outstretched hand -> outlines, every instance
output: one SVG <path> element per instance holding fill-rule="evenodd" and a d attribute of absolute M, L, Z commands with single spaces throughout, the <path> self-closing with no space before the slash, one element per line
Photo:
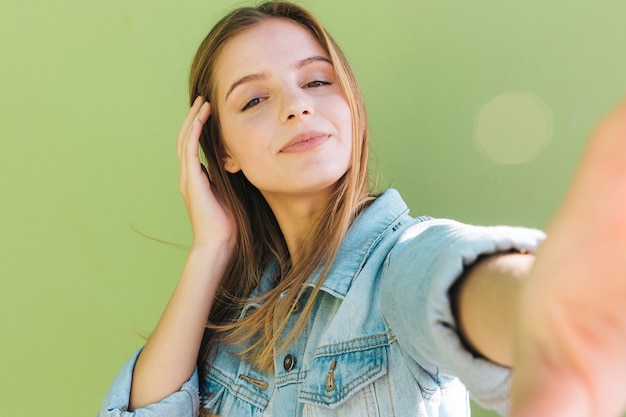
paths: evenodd
<path fill-rule="evenodd" d="M 538 252 L 531 276 L 522 293 L 514 376 L 512 417 L 619 417 L 626 409 L 626 103 L 622 103 L 600 126 L 590 141 L 567 196 L 548 230 L 548 238 Z"/>
<path fill-rule="evenodd" d="M 179 173 L 179 187 L 190 219 L 193 235 L 193 246 L 201 246 L 210 242 L 234 242 L 235 230 L 234 220 L 214 187 L 211 183 L 199 159 L 199 140 L 202 129 L 210 116 L 211 108 L 210 104 L 201 97 L 197 97 L 183 122 L 177 138 L 177 146 L 180 172 Z"/>

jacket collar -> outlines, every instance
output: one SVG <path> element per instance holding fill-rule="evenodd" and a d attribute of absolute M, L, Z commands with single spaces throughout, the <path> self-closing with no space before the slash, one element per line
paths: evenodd
<path fill-rule="evenodd" d="M 400 219 L 408 213 L 408 208 L 396 189 L 388 189 L 379 196 L 372 204 L 363 211 L 350 228 L 341 246 L 332 266 L 321 287 L 322 290 L 336 297 L 343 299 L 346 295 L 353 281 L 368 260 L 370 254 L 376 246 L 391 230 L 396 228 Z M 307 285 L 314 287 L 319 279 L 322 270 L 318 270 Z"/>
<path fill-rule="evenodd" d="M 389 188 L 385 191 L 364 210 L 351 226 L 325 279 L 320 289 L 338 298 L 344 299 L 353 281 L 367 261 L 370 253 L 389 231 L 396 228 L 400 219 L 408 213 L 408 209 L 397 190 Z M 254 298 L 271 291 L 278 268 L 277 262 L 273 260 L 269 264 L 261 277 L 259 285 L 252 293 L 242 313 L 242 317 L 249 307 L 260 305 Z M 305 285 L 313 287 L 317 284 L 321 273 L 320 268 Z"/>

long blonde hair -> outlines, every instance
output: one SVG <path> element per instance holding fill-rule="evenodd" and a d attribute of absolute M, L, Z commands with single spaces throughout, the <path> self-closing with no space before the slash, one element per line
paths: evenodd
<path fill-rule="evenodd" d="M 279 1 L 269 1 L 254 7 L 245 7 L 234 10 L 216 24 L 201 44 L 194 58 L 190 74 L 190 104 L 199 94 L 212 102 L 211 117 L 202 132 L 200 142 L 207 161 L 209 176 L 234 216 L 237 227 L 237 242 L 210 314 L 198 361 L 202 374 L 206 374 L 210 366 L 210 354 L 219 340 L 247 346 L 239 353 L 260 369 L 272 370 L 275 350 L 285 349 L 302 331 L 310 314 L 314 299 L 351 224 L 366 205 L 374 198 L 370 192 L 368 173 L 368 126 L 363 96 L 345 56 L 317 19 L 308 11 L 292 3 Z M 222 168 L 223 143 L 220 129 L 214 73 L 219 55 L 232 37 L 264 21 L 277 18 L 290 19 L 310 31 L 329 56 L 334 66 L 338 81 L 347 99 L 352 115 L 353 148 L 350 168 L 335 185 L 334 190 L 326 205 L 315 216 L 313 226 L 300 249 L 298 262 L 292 265 L 283 235 L 271 210 L 259 191 L 248 181 L 243 173 L 230 174 Z M 273 259 L 279 265 L 275 288 L 263 296 L 261 305 L 239 320 L 241 308 L 253 289 L 258 286 L 262 273 Z M 287 337 L 280 337 L 290 316 L 292 306 L 304 289 L 304 285 L 321 268 L 321 276 L 293 329 Z"/>

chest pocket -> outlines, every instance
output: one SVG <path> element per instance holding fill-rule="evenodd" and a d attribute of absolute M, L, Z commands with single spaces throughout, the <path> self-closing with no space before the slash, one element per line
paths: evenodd
<path fill-rule="evenodd" d="M 333 345 L 323 346 L 318 349 L 313 359 L 311 369 L 303 382 L 298 395 L 299 402 L 304 403 L 305 415 L 326 415 L 325 411 L 335 410 L 344 404 L 352 410 L 348 415 L 378 415 L 372 410 L 377 408 L 380 403 L 377 392 L 380 388 L 375 386 L 386 381 L 388 354 L 389 347 L 387 335 L 382 334 L 374 336 L 361 338 Z M 359 409 L 368 409 L 367 413 L 359 414 L 355 412 Z M 388 392 L 388 388 L 382 391 Z"/>
<path fill-rule="evenodd" d="M 246 417 L 260 417 L 268 404 L 273 387 L 272 381 L 251 369 L 248 364 L 241 362 L 236 358 L 231 356 L 220 362 L 221 367 L 213 366 L 210 370 L 204 382 L 202 404 L 206 411 L 216 415 Z"/>

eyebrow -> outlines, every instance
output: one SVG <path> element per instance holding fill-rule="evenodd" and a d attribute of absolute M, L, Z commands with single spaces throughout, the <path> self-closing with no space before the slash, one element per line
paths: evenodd
<path fill-rule="evenodd" d="M 228 90 L 225 96 L 225 102 L 231 93 L 238 87 L 249 82 L 260 81 L 267 79 L 270 76 L 264 72 L 244 76 L 238 80 L 233 83 Z M 323 62 L 332 65 L 332 61 L 325 57 L 321 56 L 313 56 L 304 59 L 297 62 L 294 68 L 298 70 L 308 65 L 319 62 Z"/>

